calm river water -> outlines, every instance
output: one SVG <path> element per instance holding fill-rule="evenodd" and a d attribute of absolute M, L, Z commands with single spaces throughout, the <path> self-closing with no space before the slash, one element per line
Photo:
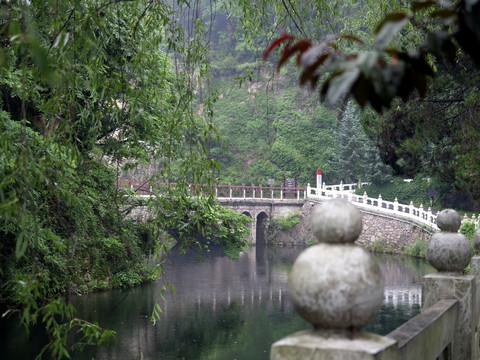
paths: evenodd
<path fill-rule="evenodd" d="M 296 331 L 309 328 L 308 324 L 295 313 L 287 295 L 287 275 L 293 262 L 302 249 L 296 248 L 252 247 L 249 252 L 234 262 L 214 251 L 200 262 L 196 254 L 171 256 L 165 266 L 166 279 L 176 287 L 176 295 L 168 294 L 163 301 L 159 293 L 162 283 L 156 283 L 126 291 L 111 291 L 75 298 L 78 316 L 99 322 L 102 326 L 117 331 L 116 339 L 108 346 L 90 349 L 81 354 L 74 354 L 73 359 L 210 359 L 234 359 L 241 360 L 268 359 L 269 349 L 273 342 Z M 378 316 L 366 327 L 367 331 L 384 335 L 420 312 L 421 299 L 421 279 L 423 275 L 434 271 L 426 262 L 406 257 L 392 256 L 376 256 L 382 266 L 386 282 L 384 303 Z M 37 338 L 30 339 L 29 346 L 25 346 L 15 327 L 2 330 L 0 344 L 3 353 L 2 358 L 13 359 L 32 359 L 37 350 Z M 155 325 L 149 320 L 154 304 L 158 301 L 163 309 L 162 319 Z"/>

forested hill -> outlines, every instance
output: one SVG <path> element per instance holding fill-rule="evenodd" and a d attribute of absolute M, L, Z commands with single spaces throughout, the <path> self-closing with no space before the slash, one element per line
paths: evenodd
<path fill-rule="evenodd" d="M 392 183 L 391 173 L 404 178 L 415 178 L 428 202 L 433 200 L 425 191 L 435 194 L 437 206 L 474 210 L 478 205 L 480 168 L 475 160 L 480 144 L 474 140 L 478 131 L 478 81 L 480 73 L 469 57 L 460 51 L 453 65 L 441 57 L 431 42 L 442 33 L 426 34 L 439 20 L 422 12 L 424 8 L 410 9 L 410 4 L 395 2 L 351 2 L 313 3 L 310 9 L 298 4 L 262 8 L 263 2 L 248 5 L 243 3 L 240 11 L 223 11 L 221 7 L 203 10 L 210 28 L 210 84 L 219 97 L 213 107 L 213 120 L 228 146 L 215 142 L 209 142 L 210 155 L 221 164 L 216 181 L 224 183 L 267 183 L 267 178 L 274 178 L 278 186 L 284 177 L 298 177 L 300 184 L 315 183 L 315 170 L 321 168 L 327 183 L 371 181 L 378 185 Z M 404 59 L 415 59 L 421 46 L 432 46 L 432 53 L 419 60 L 429 77 L 403 74 L 404 83 L 420 81 L 409 93 L 392 99 L 388 109 L 379 114 L 367 105 L 362 112 L 350 97 L 338 95 L 339 101 L 328 106 L 319 102 L 319 91 L 299 86 L 299 74 L 294 58 L 282 64 L 280 72 L 275 72 L 280 54 L 274 52 L 266 62 L 261 61 L 262 54 L 271 42 L 285 30 L 299 38 L 312 37 L 314 45 L 321 43 L 331 34 L 355 38 L 362 44 L 336 41 L 330 51 L 338 56 L 312 74 L 316 76 L 320 84 L 327 79 L 337 79 L 337 91 L 344 95 L 352 84 L 340 88 L 340 76 L 350 66 L 361 72 L 364 80 L 374 73 L 369 80 L 358 85 L 365 95 L 373 88 L 383 96 L 389 92 L 398 68 L 380 70 L 390 60 L 374 50 L 375 36 L 379 36 L 377 24 L 386 14 L 396 12 L 403 17 L 402 27 L 387 27 L 389 46 L 396 51 L 405 51 Z M 355 54 L 342 63 L 342 55 Z M 379 60 L 362 63 L 367 58 Z M 373 191 L 382 193 L 381 188 Z"/>
<path fill-rule="evenodd" d="M 217 99 L 213 107 L 213 120 L 226 143 L 210 142 L 210 153 L 221 165 L 218 175 L 218 182 L 223 183 L 267 184 L 268 178 L 274 178 L 278 187 L 283 181 L 283 177 L 292 178 L 297 177 L 299 185 L 316 184 L 316 169 L 322 169 L 326 183 L 369 181 L 384 182 L 390 180 L 388 168 L 381 163 L 373 141 L 367 138 L 360 124 L 361 113 L 350 104 L 347 108 L 346 102 L 341 109 L 329 107 L 319 101 L 319 94 L 298 86 L 298 71 L 294 65 L 287 66 L 278 73 L 272 63 L 260 61 L 268 39 L 260 38 L 248 41 L 239 29 L 238 20 L 219 11 L 214 17 L 211 39 L 211 85 L 217 93 Z"/>

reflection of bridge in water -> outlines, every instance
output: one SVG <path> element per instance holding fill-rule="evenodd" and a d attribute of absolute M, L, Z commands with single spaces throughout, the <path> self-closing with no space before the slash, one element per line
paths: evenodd
<path fill-rule="evenodd" d="M 404 287 L 393 285 L 395 286 L 388 286 L 388 285 L 384 287 L 384 304 L 389 305 L 393 305 L 395 308 L 399 305 L 407 305 L 412 308 L 415 305 L 421 306 L 422 295 L 421 286 L 419 285 L 406 286 Z"/>
<path fill-rule="evenodd" d="M 201 262 L 176 260 L 174 266 L 167 273 L 172 277 L 168 280 L 176 286 L 176 294 L 164 306 L 165 313 L 172 308 L 186 309 L 196 307 L 207 307 L 214 311 L 218 307 L 227 307 L 234 303 L 243 307 L 252 307 L 262 303 L 267 307 L 279 304 L 284 312 L 294 311 L 288 296 L 288 272 L 293 261 L 302 249 L 277 249 L 273 252 L 269 252 L 269 248 L 253 247 L 248 254 L 244 254 L 239 260 L 232 261 L 220 256 L 210 257 Z M 421 294 L 420 275 L 415 274 L 407 262 L 396 262 L 389 258 L 384 258 L 381 262 L 386 281 L 384 292 L 384 305 L 388 306 L 409 308 L 421 306 Z"/>
<path fill-rule="evenodd" d="M 255 287 L 236 289 L 229 288 L 225 291 L 217 291 L 213 288 L 211 293 L 199 292 L 193 296 L 183 297 L 176 296 L 175 300 L 172 304 L 176 308 L 179 306 L 183 309 L 193 306 L 210 306 L 214 312 L 217 306 L 229 306 L 234 302 L 241 306 L 251 306 L 263 303 L 269 305 L 280 304 L 284 311 L 295 311 L 292 306 L 288 297 L 288 287 L 286 279 L 284 283 L 272 283 L 265 288 L 260 287 L 255 289 Z M 395 285 L 391 286 L 386 285 L 384 289 L 384 297 L 383 304 L 387 306 L 392 306 L 396 308 L 399 306 L 411 308 L 415 306 L 421 306 L 421 285 L 403 286 L 405 287 Z M 164 307 L 164 311 L 168 312 L 168 309 L 171 305 L 167 302 Z"/>

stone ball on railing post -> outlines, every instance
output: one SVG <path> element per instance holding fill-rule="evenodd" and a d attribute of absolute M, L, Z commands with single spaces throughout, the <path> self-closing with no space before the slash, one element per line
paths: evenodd
<path fill-rule="evenodd" d="M 458 213 L 454 210 L 450 209 L 446 209 L 441 211 L 437 216 L 437 225 L 442 232 L 435 233 L 427 244 L 426 253 L 426 257 L 429 263 L 437 270 L 443 272 L 461 272 L 467 267 L 471 260 L 472 254 L 472 250 L 471 245 L 466 236 L 458 232 L 461 225 L 461 219 Z"/>
<path fill-rule="evenodd" d="M 479 254 L 480 256 L 480 230 L 478 230 L 474 233 L 473 240 L 473 246 L 478 256 Z"/>
<path fill-rule="evenodd" d="M 377 313 L 383 301 L 383 274 L 374 257 L 353 242 L 359 237 L 362 227 L 362 219 L 361 215 L 354 205 L 344 200 L 335 199 L 320 204 L 315 208 L 312 218 L 313 231 L 320 244 L 311 247 L 300 254 L 294 263 L 289 278 L 289 295 L 295 308 L 300 315 L 317 329 L 356 330 L 369 323 Z"/>

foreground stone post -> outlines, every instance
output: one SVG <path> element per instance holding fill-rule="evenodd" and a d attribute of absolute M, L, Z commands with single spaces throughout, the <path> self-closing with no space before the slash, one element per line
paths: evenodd
<path fill-rule="evenodd" d="M 470 262 L 472 253 L 470 242 L 463 234 L 458 233 L 461 223 L 460 216 L 453 210 L 443 210 L 437 216 L 437 225 L 442 231 L 433 235 L 427 246 L 426 257 L 430 264 L 440 272 L 423 277 L 422 294 L 422 309 L 426 309 L 432 306 L 440 300 L 447 299 L 456 299 L 459 303 L 458 316 L 451 358 L 461 360 L 475 359 L 476 347 L 475 339 L 476 327 L 478 323 L 476 307 L 477 303 L 476 297 L 477 293 L 475 275 L 463 275 L 464 270 Z"/>
<path fill-rule="evenodd" d="M 370 254 L 354 243 L 362 229 L 361 215 L 353 205 L 343 200 L 336 199 L 320 204 L 314 211 L 312 219 L 314 233 L 320 244 L 311 247 L 301 253 L 294 263 L 289 278 L 289 296 L 298 313 L 313 325 L 314 329 L 296 333 L 281 340 L 272 345 L 270 360 L 318 360 L 322 359 L 337 360 L 370 360 L 377 359 L 397 360 L 396 341 L 392 339 L 373 334 L 359 332 L 360 328 L 369 323 L 377 313 L 383 301 L 383 274 L 377 262 Z"/>
<path fill-rule="evenodd" d="M 480 337 L 478 331 L 480 328 L 480 255 L 480 230 L 477 230 L 473 237 L 473 243 L 477 256 L 473 257 L 471 261 L 471 267 L 470 274 L 475 276 L 476 290 L 476 297 L 477 301 L 475 310 L 475 318 L 477 322 L 477 326 L 476 327 L 477 331 L 475 335 L 475 359 L 478 359 L 480 356 Z"/>

